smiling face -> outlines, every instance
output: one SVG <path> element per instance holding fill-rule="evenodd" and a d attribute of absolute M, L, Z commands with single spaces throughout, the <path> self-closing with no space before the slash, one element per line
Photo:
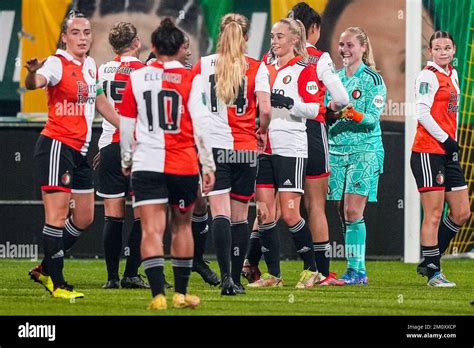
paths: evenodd
<path fill-rule="evenodd" d="M 85 18 L 73 18 L 68 20 L 66 32 L 61 34 L 61 38 L 62 42 L 66 45 L 66 51 L 72 55 L 77 58 L 81 58 L 85 56 L 90 49 L 92 41 L 92 36 L 91 25 L 89 21 Z"/>
<path fill-rule="evenodd" d="M 289 27 L 286 23 L 278 22 L 272 27 L 271 34 L 271 47 L 274 54 L 278 57 L 283 57 L 293 52 L 294 46 L 297 42 L 297 38 L 290 31 Z"/>
<path fill-rule="evenodd" d="M 452 60 L 456 50 L 454 45 L 450 38 L 439 38 L 432 40 L 431 44 L 431 48 L 428 48 L 429 53 L 436 64 L 445 69 Z"/>
<path fill-rule="evenodd" d="M 343 62 L 344 66 L 348 67 L 357 66 L 362 62 L 362 58 L 367 49 L 366 45 L 361 45 L 361 44 L 357 37 L 357 34 L 349 31 L 346 31 L 341 34 L 339 41 L 338 48 L 339 55 Z"/>

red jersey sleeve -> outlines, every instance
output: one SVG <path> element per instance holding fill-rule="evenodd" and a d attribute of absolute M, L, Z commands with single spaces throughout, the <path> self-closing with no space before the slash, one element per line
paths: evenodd
<path fill-rule="evenodd" d="M 318 103 L 319 101 L 317 97 L 317 93 L 319 89 L 317 82 L 316 70 L 311 66 L 309 65 L 303 69 L 298 79 L 298 90 L 299 94 L 302 98 L 304 103 Z"/>
<path fill-rule="evenodd" d="M 132 80 L 129 78 L 126 85 L 123 95 L 122 103 L 118 104 L 119 112 L 121 116 L 132 118 L 137 118 L 138 113 L 137 110 L 137 105 L 133 92 Z"/>
<path fill-rule="evenodd" d="M 199 59 L 197 63 L 193 66 L 191 70 L 192 70 L 192 72 L 196 75 L 201 74 L 201 60 Z"/>

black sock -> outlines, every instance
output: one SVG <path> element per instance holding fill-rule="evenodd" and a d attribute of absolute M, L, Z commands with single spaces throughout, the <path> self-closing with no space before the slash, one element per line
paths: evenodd
<path fill-rule="evenodd" d="M 175 292 L 183 294 L 187 294 L 187 288 L 192 268 L 193 258 L 180 258 L 172 257 L 172 264 L 174 276 L 174 286 Z"/>
<path fill-rule="evenodd" d="M 249 245 L 248 248 L 246 257 L 250 264 L 259 266 L 258 265 L 262 255 L 260 239 L 260 236 L 258 230 L 253 230 L 250 235 Z"/>
<path fill-rule="evenodd" d="M 264 256 L 265 261 L 267 265 L 268 271 L 271 275 L 278 277 L 281 275 L 280 268 L 280 243 L 279 236 L 277 230 L 277 225 L 275 220 L 274 222 L 266 224 L 260 225 L 259 228 L 260 241 L 261 245 L 261 250 Z"/>
<path fill-rule="evenodd" d="M 106 216 L 104 219 L 103 240 L 104 246 L 105 258 L 108 276 L 108 280 L 119 280 L 119 265 L 122 246 L 122 229 L 124 220 L 120 218 L 110 217 Z"/>
<path fill-rule="evenodd" d="M 313 248 L 315 256 L 315 260 L 318 271 L 322 273 L 326 278 L 329 274 L 330 266 L 330 253 L 331 247 L 328 240 L 323 242 L 313 242 Z"/>
<path fill-rule="evenodd" d="M 231 233 L 230 218 L 222 215 L 219 215 L 213 218 L 212 227 L 211 227 L 215 245 L 216 255 L 220 270 L 221 274 L 221 278 L 226 275 L 230 275 L 230 267 L 231 259 L 230 261 L 231 247 Z"/>
<path fill-rule="evenodd" d="M 243 265 L 245 257 L 245 252 L 247 248 L 248 240 L 248 220 L 233 222 L 231 225 L 232 240 L 231 253 L 231 273 L 234 283 L 239 284 L 241 283 L 240 279 Z"/>
<path fill-rule="evenodd" d="M 154 297 L 159 294 L 165 294 L 164 285 L 164 256 L 153 256 L 155 257 L 150 257 L 143 260 L 142 263 L 151 288 L 152 296 Z"/>
<path fill-rule="evenodd" d="M 66 220 L 64 229 L 63 230 L 63 238 L 64 252 L 68 252 L 76 242 L 84 230 L 80 229 L 73 224 L 72 219 L 71 217 Z"/>
<path fill-rule="evenodd" d="M 460 229 L 462 227 L 456 224 L 446 215 L 444 219 L 440 223 L 438 234 L 438 241 L 439 249 L 441 256 L 445 252 L 449 245 L 451 241 L 455 236 Z"/>
<path fill-rule="evenodd" d="M 431 246 L 423 246 L 422 244 L 421 248 L 422 250 L 422 254 L 424 258 L 424 264 L 426 265 L 428 272 L 428 278 L 431 278 L 435 273 L 440 271 L 441 270 L 440 261 L 440 252 L 438 246 L 439 245 Z"/>
<path fill-rule="evenodd" d="M 203 257 L 205 250 L 206 242 L 209 228 L 207 223 L 208 219 L 207 211 L 204 215 L 192 215 L 192 230 L 194 242 L 194 262 L 203 262 Z"/>
<path fill-rule="evenodd" d="M 63 275 L 64 258 L 63 235 L 63 229 L 46 224 L 45 223 L 43 230 L 43 235 L 44 255 L 45 253 L 44 261 L 47 267 L 47 272 L 51 277 L 55 288 L 56 288 L 64 284 L 65 282 Z"/>
<path fill-rule="evenodd" d="M 309 270 L 313 272 L 317 271 L 315 260 L 315 255 L 312 251 L 313 247 L 311 234 L 303 218 L 298 223 L 293 226 L 289 227 L 290 232 L 297 251 L 304 263 L 304 269 Z"/>
<path fill-rule="evenodd" d="M 124 277 L 136 277 L 138 274 L 138 270 L 140 266 L 141 262 L 141 258 L 140 249 L 142 234 L 141 227 L 141 223 L 140 219 L 135 219 L 129 236 L 128 243 L 128 253 L 125 271 L 124 272 Z"/>

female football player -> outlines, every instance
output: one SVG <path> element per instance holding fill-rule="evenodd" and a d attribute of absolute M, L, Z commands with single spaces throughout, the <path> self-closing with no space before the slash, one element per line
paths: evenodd
<path fill-rule="evenodd" d="M 198 187 L 199 176 L 198 159 L 196 149 L 197 145 L 203 173 L 202 185 L 204 192 L 209 192 L 213 187 L 215 166 L 211 151 L 206 144 L 203 133 L 207 128 L 207 109 L 203 103 L 201 77 L 183 66 L 178 60 L 186 51 L 184 33 L 173 25 L 171 19 L 164 19 L 152 35 L 152 44 L 157 60 L 148 66 L 132 73 L 126 87 L 120 108 L 121 118 L 120 122 L 122 166 L 125 175 L 132 171 L 133 205 L 138 210 L 142 221 L 142 239 L 141 248 L 142 262 L 151 287 L 153 299 L 148 307 L 153 310 L 162 310 L 167 308 L 163 270 L 164 264 L 163 236 L 166 225 L 168 204 L 170 205 L 172 238 L 171 249 L 175 293 L 173 297 L 174 308 L 196 307 L 200 302 L 199 297 L 186 293 L 192 265 L 194 247 L 191 229 L 191 218 Z M 134 140 L 134 130 L 136 137 L 136 145 L 132 147 Z"/>
<path fill-rule="evenodd" d="M 98 165 L 98 186 L 97 195 L 104 199 L 104 207 L 105 213 L 103 235 L 104 248 L 108 279 L 103 288 L 119 288 L 119 284 L 125 288 L 150 288 L 137 273 L 140 265 L 140 252 L 141 230 L 140 219 L 136 214 L 129 237 L 127 261 L 123 277 L 119 283 L 119 263 L 122 250 L 122 231 L 125 215 L 125 208 L 126 198 L 130 191 L 130 178 L 123 175 L 120 163 L 120 131 L 104 119 L 102 126 L 102 133 L 99 141 L 100 161 Z M 117 109 L 122 100 L 122 94 L 130 73 L 145 66 L 139 59 L 141 43 L 134 25 L 126 22 L 119 22 L 114 25 L 109 32 L 109 42 L 117 56 L 112 60 L 100 66 L 98 71 L 99 81 L 110 103 Z"/>
<path fill-rule="evenodd" d="M 279 199 L 282 218 L 289 227 L 297 251 L 304 262 L 304 268 L 296 288 L 309 288 L 319 281 L 310 231 L 300 213 L 301 196 L 304 192 L 304 179 L 308 153 L 308 140 L 306 132 L 306 118 L 314 118 L 318 113 L 320 105 L 317 95 L 318 89 L 315 69 L 307 63 L 306 38 L 304 26 L 300 21 L 287 18 L 274 23 L 271 32 L 271 49 L 276 58 L 272 63 L 266 65 L 270 79 L 271 89 L 272 118 L 269 128 L 268 142 L 264 154 L 259 157 L 259 169 L 257 179 L 257 195 L 256 200 L 259 206 L 259 210 L 264 212 L 259 225 L 260 244 L 269 270 L 260 279 L 250 284 L 249 287 L 282 286 L 279 255 L 279 239 L 276 226 L 276 192 Z"/>
<path fill-rule="evenodd" d="M 249 31 L 249 20 L 242 15 L 230 13 L 221 18 L 219 40 L 217 46 L 217 54 L 204 57 L 196 64 L 193 70 L 202 75 L 208 108 L 213 113 L 208 131 L 216 165 L 216 182 L 214 188 L 208 195 L 213 220 L 211 229 L 214 237 L 216 252 L 222 279 L 221 295 L 233 295 L 244 292 L 240 279 L 248 238 L 248 224 L 247 220 L 249 201 L 253 198 L 257 168 L 257 146 L 263 147 L 270 118 L 270 88 L 264 64 L 245 55 Z M 256 131 L 257 100 L 260 114 L 260 128 Z"/>
<path fill-rule="evenodd" d="M 94 60 L 87 53 L 91 47 L 92 37 L 91 24 L 84 15 L 72 10 L 63 22 L 61 29 L 61 42 L 64 49 L 58 49 L 55 54 L 40 62 L 35 58 L 28 60 L 26 66 L 28 73 L 25 80 L 26 89 L 32 90 L 45 87 L 48 95 L 48 120 L 35 146 L 35 165 L 45 210 L 45 224 L 43 228 L 43 243 L 45 256 L 41 264 L 30 271 L 31 278 L 45 287 L 56 298 L 70 299 L 84 297 L 83 293 L 77 292 L 65 281 L 63 276 L 64 252 L 71 248 L 81 233 L 92 223 L 94 214 L 94 192 L 92 180 L 92 171 L 86 158 L 92 131 L 92 123 L 97 109 L 115 128 L 119 126 L 118 116 L 106 98 L 97 78 L 97 68 Z"/>
<path fill-rule="evenodd" d="M 384 150 L 381 137 L 380 116 L 384 108 L 386 97 L 386 88 L 381 75 L 377 72 L 369 38 L 364 30 L 359 27 L 350 27 L 341 34 L 339 41 L 339 54 L 344 64 L 344 68 L 339 71 L 339 76 L 350 97 L 350 104 L 341 111 L 336 114 L 338 118 L 328 129 L 331 174 L 329 180 L 330 193 L 328 199 L 336 201 L 339 208 L 340 216 L 345 228 L 346 257 L 348 261 L 347 270 L 337 285 L 368 284 L 365 262 L 366 228 L 364 218 L 364 212 L 367 202 L 376 202 L 379 176 L 383 171 Z M 327 94 L 327 99 L 332 100 L 331 95 Z"/>
<path fill-rule="evenodd" d="M 470 218 L 470 208 L 467 184 L 459 162 L 460 153 L 457 141 L 457 121 L 460 93 L 458 76 L 456 71 L 450 64 L 457 48 L 450 33 L 443 31 L 436 31 L 430 38 L 428 51 L 432 59 L 417 77 L 415 94 L 418 125 L 412 149 L 411 166 L 419 191 L 424 214 L 421 229 L 421 248 L 424 259 L 417 268 L 418 273 L 428 278 L 428 285 L 435 287 L 454 287 L 456 284 L 446 279 L 441 271 L 440 258 L 447 248 L 451 240 L 459 230 Z M 444 202 L 448 202 L 449 212 L 443 219 Z"/>

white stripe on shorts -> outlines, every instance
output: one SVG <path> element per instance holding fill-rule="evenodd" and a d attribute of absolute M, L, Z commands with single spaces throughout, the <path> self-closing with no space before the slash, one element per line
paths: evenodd
<path fill-rule="evenodd" d="M 321 129 L 321 136 L 324 148 L 325 158 L 325 171 L 328 172 L 329 172 L 329 157 L 328 144 L 327 135 L 325 129 L 325 127 L 323 123 L 320 123 Z"/>

